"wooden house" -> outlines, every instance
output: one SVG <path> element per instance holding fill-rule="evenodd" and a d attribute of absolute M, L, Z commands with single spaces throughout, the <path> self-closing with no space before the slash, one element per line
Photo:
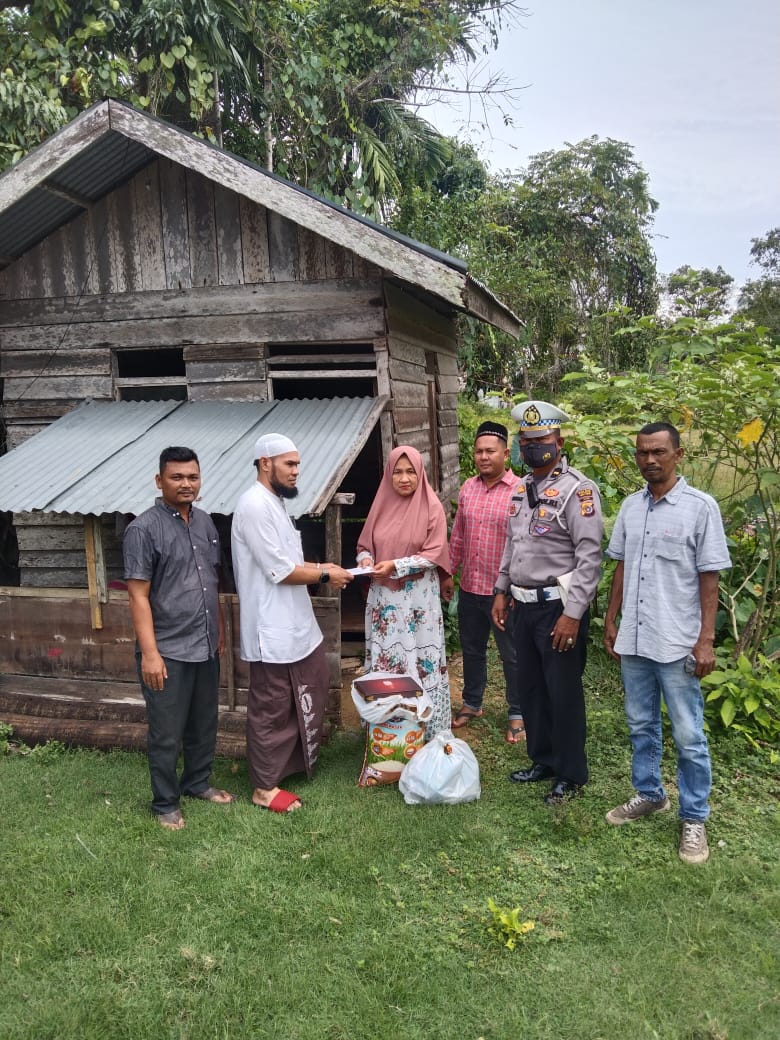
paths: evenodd
<path fill-rule="evenodd" d="M 458 485 L 456 321 L 463 312 L 517 335 L 520 322 L 457 260 L 383 228 L 124 103 L 108 99 L 90 108 L 0 178 L 0 429 L 7 454 L 0 458 L 0 719 L 9 719 L 27 739 L 52 736 L 83 743 L 136 745 L 144 738 L 125 592 L 110 586 L 121 579 L 120 544 L 123 517 L 152 503 L 157 454 L 165 445 L 142 418 L 153 404 L 166 406 L 166 424 L 187 415 L 186 439 L 201 455 L 207 491 L 210 463 L 234 475 L 216 510 L 227 541 L 232 503 L 254 477 L 243 452 L 262 422 L 280 421 L 283 403 L 291 435 L 304 440 L 322 483 L 302 523 L 308 556 L 336 553 L 350 564 L 359 518 L 365 516 L 388 452 L 397 443 L 411 443 L 423 453 L 432 483 L 447 504 Z M 359 626 L 360 605 L 329 596 L 315 601 L 331 650 L 335 691 L 342 633 Z M 236 653 L 225 677 L 222 751 L 238 751 L 244 678 Z M 120 488 L 130 472 L 137 495 L 129 505 L 104 500 L 97 488 Z M 227 413 L 241 426 L 229 456 L 221 439 Z M 238 631 L 235 595 L 227 591 L 222 604 L 234 633 Z M 209 426 L 209 406 L 223 407 L 220 427 Z M 352 401 L 361 415 L 357 427 L 348 424 Z M 86 402 L 113 404 L 113 410 L 80 408 Z M 108 434 L 121 428 L 127 436 L 117 445 Z"/>

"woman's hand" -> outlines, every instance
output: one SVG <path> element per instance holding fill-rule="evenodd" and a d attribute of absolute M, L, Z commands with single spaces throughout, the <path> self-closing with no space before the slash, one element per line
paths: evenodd
<path fill-rule="evenodd" d="M 374 572 L 374 576 L 385 579 L 395 577 L 395 560 L 387 560 L 374 564 L 373 570 Z"/>
<path fill-rule="evenodd" d="M 374 565 L 373 557 L 369 556 L 364 556 L 366 557 L 361 558 L 358 564 L 361 568 L 366 569 L 373 569 Z"/>

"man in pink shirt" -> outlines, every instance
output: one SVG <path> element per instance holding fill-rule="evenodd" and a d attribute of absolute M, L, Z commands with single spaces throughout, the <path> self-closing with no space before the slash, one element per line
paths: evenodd
<path fill-rule="evenodd" d="M 477 429 L 473 455 L 479 475 L 467 479 L 461 488 L 450 540 L 450 559 L 453 572 L 460 570 L 460 585 L 458 603 L 458 620 L 463 659 L 463 704 L 453 720 L 453 728 L 460 728 L 483 714 L 482 705 L 487 679 L 487 645 L 492 630 L 503 663 L 508 709 L 507 742 L 516 743 L 525 737 L 519 694 L 515 654 L 511 632 L 499 629 L 492 623 L 491 614 L 495 584 L 506 542 L 506 530 L 511 498 L 518 481 L 508 466 L 508 430 L 498 422 L 486 421 Z"/>

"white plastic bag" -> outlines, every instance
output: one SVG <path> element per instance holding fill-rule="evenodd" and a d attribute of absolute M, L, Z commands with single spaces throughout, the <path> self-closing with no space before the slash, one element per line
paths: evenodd
<path fill-rule="evenodd" d="M 456 804 L 479 799 L 481 793 L 478 763 L 469 745 L 463 740 L 455 737 L 450 730 L 443 730 L 437 734 L 415 754 L 401 774 L 399 782 L 399 788 L 407 804 Z"/>

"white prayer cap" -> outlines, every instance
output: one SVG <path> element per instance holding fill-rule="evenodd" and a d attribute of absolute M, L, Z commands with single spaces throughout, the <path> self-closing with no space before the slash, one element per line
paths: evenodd
<path fill-rule="evenodd" d="M 285 435 L 273 433 L 269 433 L 262 436 L 257 440 L 254 447 L 253 462 L 260 458 L 271 458 L 279 455 L 298 451 L 292 440 Z"/>

